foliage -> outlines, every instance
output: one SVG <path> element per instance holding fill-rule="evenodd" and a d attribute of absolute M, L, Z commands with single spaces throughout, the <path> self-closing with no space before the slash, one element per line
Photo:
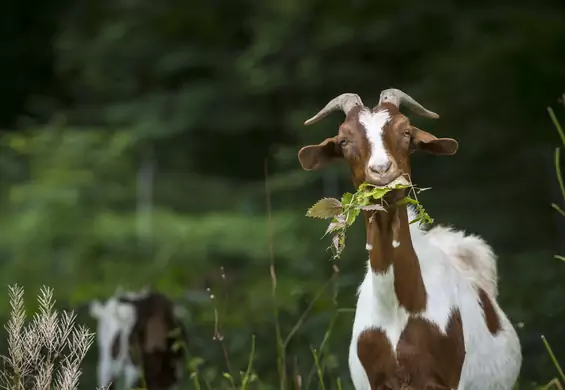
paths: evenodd
<path fill-rule="evenodd" d="M 385 199 L 385 195 L 394 190 L 401 190 L 410 188 L 408 195 L 396 202 L 399 205 L 410 204 L 415 207 L 417 214 L 416 218 L 409 222 L 411 224 L 417 222 L 430 224 L 434 221 L 426 212 L 422 205 L 418 202 L 416 194 L 425 189 L 418 189 L 402 176 L 401 176 L 385 186 L 377 186 L 365 182 L 360 185 L 354 194 L 347 192 L 342 195 L 341 201 L 334 198 L 324 198 L 315 203 L 306 213 L 307 217 L 326 219 L 332 218 L 332 222 L 329 225 L 324 236 L 330 233 L 334 233 L 331 248 L 334 254 L 333 258 L 339 258 L 345 247 L 345 239 L 346 229 L 352 225 L 361 211 L 373 211 L 371 218 L 378 212 L 387 212 L 386 206 L 388 205 Z M 397 231 L 393 229 L 393 241 L 397 241 Z M 409 194 L 413 194 L 413 199 Z"/>
<path fill-rule="evenodd" d="M 62 311 L 54 311 L 53 290 L 47 287 L 43 287 L 38 298 L 39 310 L 34 316 L 32 322 L 26 324 L 26 314 L 24 306 L 24 289 L 17 285 L 9 287 L 9 296 L 12 309 L 9 321 L 7 325 L 9 356 L 3 356 L 4 367 L 0 373 L 1 387 L 12 390 L 39 389 L 73 390 L 78 388 L 81 371 L 80 366 L 94 339 L 94 335 L 84 326 L 75 327 L 75 313 Z"/>

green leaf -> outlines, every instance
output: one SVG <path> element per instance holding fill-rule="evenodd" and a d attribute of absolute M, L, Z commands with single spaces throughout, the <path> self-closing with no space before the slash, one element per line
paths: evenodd
<path fill-rule="evenodd" d="M 341 203 L 343 207 L 346 207 L 351 204 L 352 200 L 353 200 L 354 194 L 350 193 L 351 192 L 347 192 L 343 194 L 341 199 Z"/>
<path fill-rule="evenodd" d="M 380 199 L 389 192 L 391 191 L 391 189 L 385 188 L 374 188 L 370 193 L 371 197 L 376 200 L 378 200 Z"/>
<path fill-rule="evenodd" d="M 365 182 L 358 186 L 358 190 L 354 194 L 349 192 L 344 193 L 341 198 L 341 202 L 333 198 L 324 198 L 316 203 L 312 208 L 308 210 L 307 216 L 325 219 L 333 217 L 332 221 L 323 236 L 333 233 L 331 246 L 329 248 L 334 253 L 333 258 L 339 258 L 345 246 L 345 237 L 346 229 L 354 223 L 361 210 L 378 212 L 381 211 L 387 211 L 382 204 L 387 202 L 382 198 L 388 193 L 394 190 L 410 188 L 409 194 L 412 192 L 416 194 L 418 190 L 408 180 L 403 177 L 399 177 L 387 186 L 375 186 Z M 433 219 L 428 215 L 417 199 L 412 198 L 408 195 L 396 203 L 400 205 L 410 204 L 416 207 L 417 216 L 409 224 L 417 222 L 429 224 L 433 223 Z M 373 202 L 376 200 L 381 200 L 380 204 Z"/>
<path fill-rule="evenodd" d="M 354 223 L 356 218 L 359 214 L 361 210 L 358 208 L 350 208 L 347 214 L 346 215 L 346 222 L 348 226 L 350 226 Z"/>
<path fill-rule="evenodd" d="M 323 198 L 316 203 L 307 211 L 306 216 L 314 218 L 326 219 L 334 217 L 341 213 L 342 209 L 340 201 L 334 198 Z"/>
<path fill-rule="evenodd" d="M 563 256 L 558 255 L 554 255 L 555 258 L 562 261 L 565 261 L 565 257 Z"/>
<path fill-rule="evenodd" d="M 346 223 L 345 218 L 342 213 L 340 214 L 330 223 L 324 235 L 324 236 L 330 233 L 340 229 L 344 229 L 346 227 Z"/>
<path fill-rule="evenodd" d="M 399 205 L 402 205 L 410 203 L 410 204 L 417 205 L 419 204 L 419 202 L 409 197 L 406 197 L 396 203 Z"/>

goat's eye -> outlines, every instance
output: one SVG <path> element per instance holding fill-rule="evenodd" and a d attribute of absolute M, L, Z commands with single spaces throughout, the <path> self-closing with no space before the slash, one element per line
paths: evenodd
<path fill-rule="evenodd" d="M 343 139 L 339 140 L 339 144 L 342 148 L 343 147 L 347 145 L 349 141 L 346 139 Z"/>
<path fill-rule="evenodd" d="M 411 136 L 411 132 L 410 129 L 405 129 L 404 132 L 404 136 L 408 137 Z"/>

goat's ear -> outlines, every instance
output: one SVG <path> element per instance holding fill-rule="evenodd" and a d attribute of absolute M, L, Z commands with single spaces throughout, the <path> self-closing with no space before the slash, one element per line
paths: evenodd
<path fill-rule="evenodd" d="M 449 138 L 438 138 L 427 132 L 412 126 L 413 131 L 412 136 L 411 146 L 413 150 L 418 150 L 437 155 L 454 155 L 458 149 L 458 143 L 455 139 Z"/>
<path fill-rule="evenodd" d="M 334 137 L 328 138 L 319 144 L 315 145 L 310 145 L 302 147 L 298 153 L 298 158 L 301 165 L 304 170 L 316 170 L 324 167 L 329 163 L 344 156 L 337 140 L 337 136 Z"/>
<path fill-rule="evenodd" d="M 95 300 L 90 303 L 89 308 L 90 315 L 94 318 L 100 318 L 102 315 L 104 310 L 103 309 L 103 305 L 97 300 Z"/>

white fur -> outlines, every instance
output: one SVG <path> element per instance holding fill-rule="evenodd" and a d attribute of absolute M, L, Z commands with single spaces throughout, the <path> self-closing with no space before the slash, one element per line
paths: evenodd
<path fill-rule="evenodd" d="M 509 320 L 496 301 L 496 261 L 489 246 L 479 238 L 436 226 L 428 232 L 413 223 L 410 227 L 413 246 L 419 259 L 423 279 L 428 295 L 427 309 L 419 316 L 438 326 L 444 333 L 452 310 L 459 308 L 462 319 L 466 353 L 458 390 L 511 390 L 519 373 L 522 357 L 519 339 Z M 394 288 L 394 278 L 392 266 L 385 274 L 375 275 L 367 262 L 367 271 L 358 293 L 358 299 L 350 346 L 349 359 L 350 372 L 356 390 L 371 390 L 367 376 L 357 356 L 357 339 L 365 329 L 379 329 L 384 331 L 392 346 L 396 346 L 410 316 L 405 310 L 399 307 Z M 483 312 L 474 283 L 478 283 L 490 296 L 493 305 L 500 319 L 502 330 L 493 337 L 486 326 Z M 409 207 L 409 219 L 416 217 L 414 211 Z"/>
<path fill-rule="evenodd" d="M 367 139 L 371 147 L 371 153 L 368 164 L 369 167 L 377 171 L 381 170 L 391 164 L 391 161 L 383 141 L 383 129 L 386 124 L 390 120 L 390 116 L 387 110 L 382 110 L 374 113 L 365 109 L 360 112 L 358 117 L 359 121 L 363 126 L 365 128 Z"/>
<path fill-rule="evenodd" d="M 432 244 L 441 248 L 450 258 L 454 260 L 453 264 L 464 274 L 471 280 L 486 291 L 492 298 L 498 297 L 496 257 L 491 248 L 483 239 L 475 235 L 465 235 L 464 231 L 459 231 L 443 226 L 436 226 L 428 231 L 426 234 Z"/>
<path fill-rule="evenodd" d="M 137 319 L 135 309 L 131 304 L 119 302 L 115 296 L 110 298 L 103 304 L 98 301 L 92 302 L 90 306 L 90 315 L 98 320 L 97 331 L 96 333 L 99 353 L 97 373 L 98 386 L 103 387 L 107 387 L 111 381 L 116 381 L 120 374 L 123 373 L 125 381 L 125 388 L 131 388 L 140 375 L 139 369 L 133 364 L 129 355 L 129 348 L 128 344 L 129 336 Z M 112 356 L 111 349 L 115 337 L 119 337 L 120 342 L 119 355 L 115 360 Z M 129 293 L 123 293 L 130 298 L 134 298 L 142 295 L 145 293 Z"/>

